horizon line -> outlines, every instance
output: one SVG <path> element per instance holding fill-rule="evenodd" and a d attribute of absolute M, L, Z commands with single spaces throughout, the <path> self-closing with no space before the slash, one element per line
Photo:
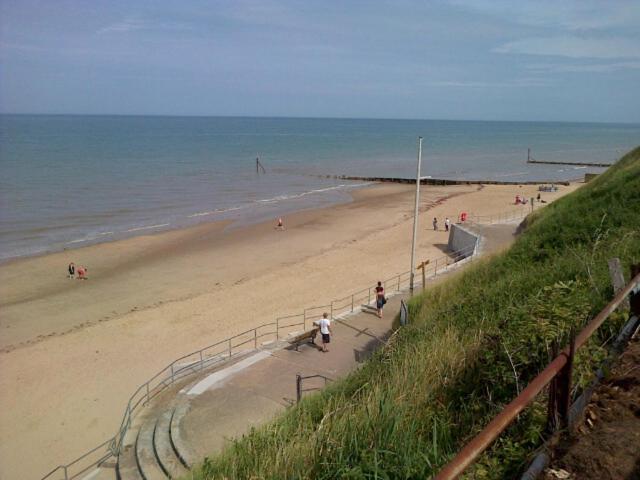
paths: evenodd
<path fill-rule="evenodd" d="M 590 121 L 568 120 L 534 120 L 487 119 L 433 118 L 401 118 L 383 117 L 331 116 L 298 116 L 294 115 L 290 116 L 280 115 L 226 115 L 204 114 L 142 114 L 120 113 L 44 113 L 22 112 L 0 112 L 0 116 L 80 116 L 103 117 L 142 117 L 187 118 L 242 118 L 265 119 L 293 119 L 326 120 L 365 120 L 388 121 L 434 121 L 467 122 L 493 122 L 498 123 L 502 122 L 517 123 L 563 123 L 586 124 L 610 124 L 633 125 L 640 125 L 640 121 L 636 122 L 628 121 Z"/>

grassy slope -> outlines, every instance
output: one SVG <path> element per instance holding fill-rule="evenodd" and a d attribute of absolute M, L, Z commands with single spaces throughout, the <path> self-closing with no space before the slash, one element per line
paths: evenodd
<path fill-rule="evenodd" d="M 319 394 L 306 399 L 273 422 L 248 434 L 195 472 L 194 478 L 425 478 L 437 471 L 469 438 L 480 430 L 548 361 L 550 346 L 554 339 L 564 342 L 572 325 L 580 326 L 594 316 L 612 297 L 606 259 L 620 256 L 627 273 L 629 264 L 640 262 L 640 148 L 636 148 L 596 180 L 544 209 L 528 220 L 527 229 L 509 252 L 477 264 L 411 302 L 413 324 L 400 330 L 363 368 Z M 544 420 L 544 403 L 541 398 L 476 464 L 470 473 L 477 478 L 509 478 L 522 467 L 528 453 L 540 443 Z M 587 382 L 593 363 L 605 353 L 601 345 L 618 329 L 623 318 L 617 316 L 608 321 L 589 344 L 579 352 L 575 375 L 578 385 Z"/>

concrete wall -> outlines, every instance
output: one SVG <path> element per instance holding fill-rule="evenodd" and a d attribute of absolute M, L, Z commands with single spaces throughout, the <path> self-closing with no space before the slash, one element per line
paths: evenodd
<path fill-rule="evenodd" d="M 475 234 L 460 224 L 452 224 L 449 232 L 448 247 L 449 251 L 452 252 L 464 251 L 463 259 L 472 255 L 477 247 L 479 237 Z"/>

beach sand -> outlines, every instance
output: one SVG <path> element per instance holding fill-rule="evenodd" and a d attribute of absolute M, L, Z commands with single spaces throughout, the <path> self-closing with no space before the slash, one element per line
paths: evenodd
<path fill-rule="evenodd" d="M 0 479 L 39 478 L 57 465 L 67 463 L 113 435 L 118 429 L 127 400 L 137 387 L 177 357 L 281 316 L 301 312 L 305 307 L 324 304 L 409 269 L 414 193 L 413 185 L 382 184 L 355 191 L 351 203 L 286 215 L 284 232 L 275 229 L 275 221 L 240 227 L 221 222 L 13 261 L 0 265 L 0 417 Z M 443 231 L 445 215 L 454 221 L 462 210 L 480 216 L 531 207 L 512 205 L 516 193 L 529 198 L 537 194 L 536 186 L 466 186 L 422 187 L 418 261 L 443 256 L 449 235 Z M 67 279 L 66 266 L 70 262 L 88 266 L 88 281 Z M 573 185 L 542 195 L 548 202 L 577 188 Z M 434 232 L 430 222 L 437 216 L 442 230 Z"/>

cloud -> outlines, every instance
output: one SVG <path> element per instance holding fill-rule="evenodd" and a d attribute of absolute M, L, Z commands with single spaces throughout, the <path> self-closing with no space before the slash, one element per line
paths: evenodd
<path fill-rule="evenodd" d="M 236 0 L 223 7 L 222 5 L 217 11 L 217 14 L 230 21 L 245 25 L 288 29 L 312 26 L 314 22 L 305 22 L 304 17 L 281 2 L 269 0 Z"/>
<path fill-rule="evenodd" d="M 583 38 L 575 36 L 557 36 L 551 37 L 527 38 L 507 43 L 491 50 L 496 53 L 556 56 L 574 58 L 640 58 L 640 49 L 637 41 L 624 38 Z"/>
<path fill-rule="evenodd" d="M 605 2 L 591 0 L 569 1 L 544 0 L 535 2 L 515 2 L 511 0 L 450 0 L 451 4 L 470 10 L 524 25 L 547 28 L 551 27 L 567 31 L 579 31 L 612 29 L 627 26 L 635 28 L 640 20 L 640 3 L 634 3 L 626 1 L 609 1 Z"/>
<path fill-rule="evenodd" d="M 629 69 L 640 69 L 640 61 L 631 61 L 627 62 L 603 63 L 598 64 L 580 65 L 568 65 L 546 64 L 531 64 L 526 66 L 527 69 L 537 72 L 562 73 L 607 73 L 618 70 Z"/>
<path fill-rule="evenodd" d="M 133 16 L 128 16 L 122 20 L 103 27 L 97 31 L 98 35 L 113 33 L 123 33 L 135 31 L 148 30 L 180 31 L 191 30 L 191 26 L 183 23 L 173 22 L 156 21 L 148 19 L 144 19 Z"/>
<path fill-rule="evenodd" d="M 0 52 L 8 50 L 14 50 L 24 52 L 47 52 L 51 50 L 48 48 L 27 44 L 20 44 L 14 43 L 0 42 Z"/>
<path fill-rule="evenodd" d="M 428 82 L 426 86 L 443 87 L 470 88 L 519 88 L 524 87 L 528 88 L 533 87 L 545 87 L 550 85 L 549 79 L 539 78 L 522 78 L 509 81 L 486 82 L 476 81 L 460 81 L 454 80 L 442 81 Z"/>

